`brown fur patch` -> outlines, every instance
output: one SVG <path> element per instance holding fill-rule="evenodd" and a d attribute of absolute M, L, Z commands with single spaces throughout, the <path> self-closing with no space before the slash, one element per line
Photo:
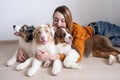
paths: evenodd
<path fill-rule="evenodd" d="M 120 53 L 118 50 L 113 47 L 110 41 L 107 37 L 98 35 L 94 35 L 96 36 L 93 36 L 86 40 L 85 45 L 85 55 L 88 56 L 91 54 L 89 53 L 93 53 L 93 56 L 105 58 L 108 58 L 110 54 L 111 55 L 114 55 L 115 56 Z"/>

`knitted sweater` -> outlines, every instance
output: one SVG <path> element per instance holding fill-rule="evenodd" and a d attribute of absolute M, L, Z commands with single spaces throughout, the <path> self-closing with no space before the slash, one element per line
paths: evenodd
<path fill-rule="evenodd" d="M 73 29 L 72 33 L 73 39 L 73 43 L 78 50 L 80 55 L 80 56 L 78 60 L 79 63 L 81 61 L 83 57 L 85 44 L 85 40 L 89 38 L 91 35 L 92 37 L 93 31 L 93 30 L 91 26 L 84 26 L 84 27 L 76 23 L 73 23 Z M 66 55 L 61 54 L 60 56 L 61 60 L 64 60 L 65 56 Z"/>

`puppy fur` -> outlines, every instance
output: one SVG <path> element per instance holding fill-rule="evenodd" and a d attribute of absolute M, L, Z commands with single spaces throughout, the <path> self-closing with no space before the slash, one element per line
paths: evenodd
<path fill-rule="evenodd" d="M 85 56 L 87 56 L 87 58 L 90 54 L 91 53 L 94 55 L 92 56 L 104 58 L 108 59 L 108 64 L 112 64 L 115 63 L 116 59 L 117 56 L 119 63 L 120 61 L 119 62 L 120 58 L 120 56 L 119 58 L 120 52 L 118 50 L 113 47 L 110 41 L 107 37 L 98 35 L 94 35 L 96 36 L 93 36 L 87 39 L 85 43 Z"/>
<path fill-rule="evenodd" d="M 13 28 L 15 31 L 15 33 L 14 34 L 18 36 L 19 36 L 19 48 L 22 48 L 29 57 L 33 55 L 30 53 L 32 53 L 31 49 L 33 37 L 33 35 L 32 35 L 35 28 L 33 26 L 29 25 L 24 24 L 26 25 L 20 26 L 14 25 Z M 11 59 L 7 61 L 6 65 L 9 66 L 10 66 L 14 65 L 17 61 L 17 55 L 19 50 L 17 49 Z M 16 66 L 16 68 L 17 68 L 17 67 Z"/>
<path fill-rule="evenodd" d="M 52 28 L 53 30 L 52 26 L 48 25 L 39 25 L 37 26 L 36 27 L 36 28 L 33 35 L 34 35 L 33 45 L 32 46 L 32 50 L 33 54 L 37 54 L 36 53 L 41 51 L 42 50 L 48 51 L 47 52 L 52 54 L 56 54 L 56 51 L 54 41 L 54 37 L 52 33 Z M 42 65 L 43 61 L 41 61 L 37 60 L 34 56 L 33 58 L 32 62 L 33 60 L 31 68 L 29 69 L 27 75 L 29 76 L 33 76 L 37 71 L 40 67 Z M 45 65 L 47 65 L 46 63 Z"/>
<path fill-rule="evenodd" d="M 65 54 L 66 56 L 63 62 L 63 65 L 68 68 L 80 68 L 78 69 L 82 68 L 76 63 L 78 58 L 79 58 L 79 54 L 76 49 L 73 49 L 72 46 L 73 37 L 72 36 L 68 30 L 67 28 L 58 28 L 55 33 L 55 36 L 54 37 L 56 46 L 57 54 Z M 54 66 L 54 63 L 53 64 Z"/>

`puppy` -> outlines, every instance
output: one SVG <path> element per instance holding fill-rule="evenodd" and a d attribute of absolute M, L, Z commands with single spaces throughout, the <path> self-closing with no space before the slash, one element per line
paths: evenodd
<path fill-rule="evenodd" d="M 48 51 L 47 52 L 52 54 L 56 54 L 56 51 L 54 42 L 54 38 L 52 32 L 52 27 L 49 25 L 40 25 L 35 27 L 37 28 L 34 30 L 34 35 L 33 33 L 34 37 L 33 41 L 32 50 L 33 54 L 37 54 L 36 53 L 41 51 L 42 50 Z M 40 67 L 44 61 L 41 61 L 37 60 L 33 55 L 32 61 L 32 65 L 30 69 L 28 70 L 27 75 L 29 76 L 33 76 L 37 71 Z"/>
<path fill-rule="evenodd" d="M 23 49 L 28 56 L 29 57 L 30 57 L 32 52 L 31 49 L 33 37 L 33 35 L 32 35 L 35 28 L 33 26 L 29 25 L 26 25 L 26 24 L 22 26 L 18 26 L 14 25 L 13 28 L 16 32 L 14 34 L 18 36 L 19 36 L 19 48 Z M 17 61 L 17 57 L 19 50 L 20 49 L 17 49 L 11 59 L 7 61 L 6 65 L 9 66 L 10 66 L 14 65 Z"/>
<path fill-rule="evenodd" d="M 69 32 L 67 28 L 57 28 L 55 32 L 55 37 L 54 35 L 55 42 L 57 53 L 58 54 L 65 54 L 66 56 L 63 62 L 63 65 L 68 68 L 80 68 L 78 69 L 82 68 L 76 63 L 78 58 L 79 58 L 80 55 L 79 55 L 78 51 L 74 48 L 72 47 L 73 43 L 72 45 L 73 38 L 71 34 Z M 53 66 L 54 69 L 52 71 L 53 74 L 55 75 L 60 72 L 61 68 L 62 64 L 61 66 L 61 61 L 54 61 Z"/>
<path fill-rule="evenodd" d="M 112 64 L 115 63 L 116 59 L 117 56 L 119 63 L 120 61 L 120 52 L 112 46 L 111 42 L 110 41 L 107 37 L 98 35 L 94 35 L 96 36 L 93 36 L 87 39 L 85 43 L 85 55 L 88 56 L 89 56 L 91 52 L 93 55 L 93 56 L 97 57 L 106 58 L 108 59 L 108 64 Z"/>

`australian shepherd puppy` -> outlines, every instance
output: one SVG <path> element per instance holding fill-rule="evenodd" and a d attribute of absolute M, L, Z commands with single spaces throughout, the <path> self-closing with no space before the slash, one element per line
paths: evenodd
<path fill-rule="evenodd" d="M 57 54 L 65 54 L 66 56 L 63 62 L 63 65 L 68 68 L 80 68 L 78 69 L 82 68 L 77 64 L 79 63 L 76 63 L 80 55 L 79 54 L 77 50 L 78 49 L 73 48 L 73 43 L 72 45 L 73 38 L 71 34 L 69 32 L 67 28 L 57 28 L 55 32 L 55 35 L 54 36 L 56 48 Z M 54 69 L 58 69 L 57 70 L 53 70 L 53 73 L 56 74 L 59 72 L 60 72 L 61 67 L 60 66 L 62 65 L 57 63 L 57 66 L 54 60 L 53 67 Z M 54 68 L 55 67 L 57 68 Z"/>
<path fill-rule="evenodd" d="M 29 58 L 31 56 L 32 52 L 31 50 L 33 37 L 33 32 L 35 28 L 33 26 L 29 25 L 28 25 L 24 24 L 26 25 L 20 26 L 14 25 L 13 28 L 15 31 L 15 33 L 14 34 L 18 36 L 19 36 L 19 48 L 23 49 L 28 56 Z M 20 49 L 17 49 L 11 59 L 7 61 L 6 65 L 9 66 L 11 66 L 17 62 L 17 57 L 19 50 Z"/>
<path fill-rule="evenodd" d="M 55 31 L 51 29 L 53 29 L 52 26 L 48 25 L 40 25 L 35 27 L 37 28 L 35 29 L 33 34 L 34 36 L 33 42 L 32 49 L 33 54 L 37 54 L 36 53 L 41 51 L 42 50 L 48 51 L 47 52 L 52 54 L 56 54 L 55 45 L 54 41 L 54 37 L 52 31 Z M 34 57 L 33 56 L 32 62 L 32 66 L 31 67 L 28 71 L 27 75 L 29 76 L 33 76 L 37 71 L 40 67 L 42 65 L 43 61 L 40 61 L 38 60 Z"/>
<path fill-rule="evenodd" d="M 112 64 L 116 62 L 117 59 L 120 63 L 120 51 L 119 51 L 115 48 L 113 47 L 110 41 L 107 37 L 98 35 L 95 35 L 91 37 L 86 40 L 85 45 L 85 55 L 89 56 L 91 52 L 93 55 L 93 56 L 97 57 L 104 58 L 108 59 L 108 64 Z"/>

